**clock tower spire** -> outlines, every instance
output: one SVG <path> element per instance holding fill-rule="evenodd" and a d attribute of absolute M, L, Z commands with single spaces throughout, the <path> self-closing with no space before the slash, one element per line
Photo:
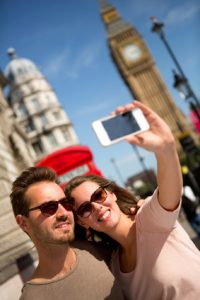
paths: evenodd
<path fill-rule="evenodd" d="M 188 130 L 188 122 L 183 114 L 176 105 L 169 92 L 156 66 L 153 58 L 144 40 L 137 30 L 130 24 L 122 19 L 114 6 L 110 4 L 105 0 L 100 0 L 100 13 L 106 29 L 109 47 L 111 56 L 115 64 L 125 83 L 129 89 L 134 99 L 136 99 L 148 105 L 162 117 L 170 127 L 175 136 L 179 139 L 180 136 Z M 195 135 L 194 131 L 191 135 Z M 180 143 L 178 146 L 180 150 Z"/>

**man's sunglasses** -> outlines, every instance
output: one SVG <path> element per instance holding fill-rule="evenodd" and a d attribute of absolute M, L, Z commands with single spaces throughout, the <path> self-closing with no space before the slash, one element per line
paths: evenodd
<path fill-rule="evenodd" d="M 109 184 L 103 187 L 100 187 L 96 190 L 95 191 L 91 196 L 90 201 L 86 201 L 80 205 L 76 211 L 74 211 L 75 214 L 80 217 L 87 218 L 91 215 L 93 209 L 92 202 L 101 203 L 102 203 L 106 200 L 107 196 L 107 193 L 105 189 Z"/>
<path fill-rule="evenodd" d="M 41 213 L 48 216 L 51 216 L 55 214 L 58 208 L 59 203 L 60 204 L 68 211 L 72 211 L 73 205 L 66 199 L 68 198 L 63 198 L 58 201 L 53 201 L 46 202 L 36 207 L 35 207 L 28 209 L 28 212 L 31 211 L 35 210 L 40 209 Z"/>

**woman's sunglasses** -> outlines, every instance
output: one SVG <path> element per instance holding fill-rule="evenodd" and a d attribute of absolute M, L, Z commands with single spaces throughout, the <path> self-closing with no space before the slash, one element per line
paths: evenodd
<path fill-rule="evenodd" d="M 68 211 L 72 211 L 73 205 L 66 199 L 68 198 L 63 198 L 58 201 L 53 201 L 46 202 L 36 207 L 35 207 L 28 209 L 28 212 L 31 211 L 35 210 L 40 209 L 41 213 L 48 216 L 51 216 L 55 214 L 58 208 L 59 203 L 60 204 Z"/>
<path fill-rule="evenodd" d="M 93 209 L 92 202 L 101 203 L 102 203 L 106 200 L 107 196 L 107 193 L 105 189 L 106 186 L 102 187 L 99 187 L 91 196 L 90 201 L 86 201 L 80 205 L 76 211 L 74 211 L 75 214 L 80 217 L 87 218 L 91 215 Z"/>

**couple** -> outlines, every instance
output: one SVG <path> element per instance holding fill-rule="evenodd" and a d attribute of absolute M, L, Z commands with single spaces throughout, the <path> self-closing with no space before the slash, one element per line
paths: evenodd
<path fill-rule="evenodd" d="M 174 139 L 170 130 L 161 118 L 142 103 L 135 101 L 133 103 L 117 109 L 116 113 L 124 112 L 137 106 L 142 110 L 150 125 L 150 129 L 136 136 L 128 136 L 127 141 L 154 152 L 157 162 L 157 181 L 158 187 L 152 196 L 147 199 L 134 218 L 123 214 L 125 203 L 134 202 L 133 196 L 115 184 L 103 178 L 95 176 L 82 176 L 72 179 L 67 185 L 64 192 L 57 183 L 56 174 L 47 168 L 31 168 L 23 172 L 14 182 L 11 195 L 11 201 L 18 225 L 30 236 L 36 247 L 39 257 L 39 264 L 35 271 L 31 280 L 24 287 L 21 300 L 30 299 L 71 299 L 75 300 L 82 299 L 122 299 L 121 289 L 126 300 L 143 300 L 188 299 L 193 300 L 200 299 L 200 288 L 199 284 L 200 270 L 200 254 L 186 233 L 177 221 L 182 190 L 182 177 Z M 110 255 L 108 247 L 101 248 L 101 244 L 93 245 L 90 241 L 70 243 L 74 237 L 74 225 L 73 212 L 77 222 L 86 228 L 90 227 L 109 236 L 117 242 L 115 251 Z M 115 280 L 104 262 L 106 257 Z"/>

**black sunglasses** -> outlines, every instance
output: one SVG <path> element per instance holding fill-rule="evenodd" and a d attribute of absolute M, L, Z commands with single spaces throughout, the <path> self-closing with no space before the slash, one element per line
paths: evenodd
<path fill-rule="evenodd" d="M 106 200 L 107 196 L 107 191 L 106 193 L 105 187 L 109 185 L 109 184 L 103 187 L 100 187 L 96 190 L 95 191 L 91 196 L 90 201 L 86 201 L 80 205 L 76 211 L 73 212 L 78 216 L 85 218 L 89 217 L 91 214 L 93 209 L 92 202 L 101 203 L 102 203 Z"/>
<path fill-rule="evenodd" d="M 28 209 L 28 212 L 31 211 L 39 209 L 42 213 L 42 214 L 46 215 L 51 216 L 55 214 L 58 208 L 59 203 L 60 204 L 68 211 L 72 211 L 73 206 L 72 203 L 68 202 L 70 201 L 66 199 L 68 198 L 63 198 L 58 201 L 49 201 L 42 204 L 36 207 L 35 207 Z"/>

